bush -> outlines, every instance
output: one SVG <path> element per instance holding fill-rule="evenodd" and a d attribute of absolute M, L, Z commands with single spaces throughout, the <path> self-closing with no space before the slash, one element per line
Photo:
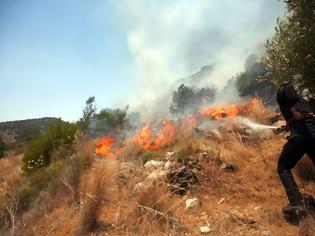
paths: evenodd
<path fill-rule="evenodd" d="M 22 160 L 22 170 L 25 172 L 30 172 L 42 167 L 50 165 L 51 160 L 51 152 L 56 149 L 62 145 L 65 145 L 65 147 L 70 148 L 75 138 L 76 125 L 61 121 L 56 124 L 52 126 L 48 129 L 46 133 L 40 135 L 40 136 L 30 143 L 24 156 Z"/>
<path fill-rule="evenodd" d="M 4 151 L 6 150 L 6 144 L 1 136 L 0 137 L 0 157 L 1 159 L 4 155 Z"/>

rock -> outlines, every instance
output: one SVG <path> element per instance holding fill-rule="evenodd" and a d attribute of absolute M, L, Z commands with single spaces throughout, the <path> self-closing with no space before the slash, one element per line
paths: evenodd
<path fill-rule="evenodd" d="M 258 210 L 261 209 L 261 206 L 257 206 L 253 208 L 256 212 Z"/>
<path fill-rule="evenodd" d="M 165 157 L 167 160 L 171 159 L 171 157 L 175 156 L 176 151 L 175 153 L 175 151 L 171 151 L 167 152 Z"/>
<path fill-rule="evenodd" d="M 235 166 L 226 162 L 223 162 L 220 167 L 222 168 L 220 169 L 222 169 L 229 172 L 234 172 L 235 170 Z"/>
<path fill-rule="evenodd" d="M 186 209 L 186 210 L 189 209 L 194 208 L 200 205 L 200 200 L 197 198 L 190 198 L 192 199 L 188 199 L 185 201 Z"/>
<path fill-rule="evenodd" d="M 205 157 L 209 154 L 206 152 L 201 152 L 200 155 L 201 157 Z"/>
<path fill-rule="evenodd" d="M 147 162 L 146 162 L 144 166 L 146 170 L 151 171 L 155 170 L 161 167 L 162 167 L 163 163 L 162 161 L 158 161 L 152 160 Z"/>
<path fill-rule="evenodd" d="M 208 153 L 203 151 L 204 152 L 200 152 L 199 155 L 199 159 L 198 157 L 199 161 L 201 161 L 208 156 Z"/>
<path fill-rule="evenodd" d="M 201 226 L 199 229 L 202 234 L 206 234 L 210 233 L 211 230 L 210 229 L 208 226 Z"/>

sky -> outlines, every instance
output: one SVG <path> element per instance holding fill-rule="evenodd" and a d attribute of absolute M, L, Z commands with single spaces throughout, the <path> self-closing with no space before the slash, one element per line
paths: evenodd
<path fill-rule="evenodd" d="M 167 100 L 163 99 L 169 91 L 169 86 L 176 80 L 196 72 L 204 65 L 213 64 L 215 69 L 206 83 L 222 88 L 228 79 L 242 70 L 246 57 L 253 53 L 262 54 L 265 41 L 273 35 L 277 17 L 284 15 L 285 6 L 281 1 L 273 0 L 123 0 L 0 0 L 0 121 L 16 120 L 43 117 L 60 117 L 65 120 L 72 121 L 79 119 L 86 99 L 90 96 L 95 96 L 99 108 L 112 107 L 124 107 L 129 104 L 132 108 L 148 112 L 156 107 L 168 108 Z"/>

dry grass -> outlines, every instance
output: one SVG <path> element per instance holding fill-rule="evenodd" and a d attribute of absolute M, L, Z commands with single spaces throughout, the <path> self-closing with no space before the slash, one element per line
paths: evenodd
<path fill-rule="evenodd" d="M 83 233 L 95 231 L 100 225 L 98 221 L 98 217 L 103 204 L 113 198 L 116 191 L 115 185 L 116 176 L 118 172 L 118 163 L 113 160 L 107 160 L 103 160 L 95 161 L 93 164 L 92 170 L 90 175 L 85 176 L 86 179 L 84 180 L 85 184 L 84 191 L 82 192 L 83 198 L 83 206 L 80 213 L 80 232 Z"/>
<path fill-rule="evenodd" d="M 271 136 L 271 140 L 255 138 L 249 139 L 242 139 L 237 128 L 230 126 L 227 130 L 219 129 L 220 136 L 207 138 L 207 135 L 190 133 L 189 139 L 183 135 L 177 138 L 173 144 L 160 150 L 148 153 L 143 152 L 136 146 L 131 143 L 127 144 L 125 149 L 118 159 L 101 159 L 93 155 L 94 148 L 93 143 L 80 144 L 80 152 L 87 164 L 80 176 L 79 192 L 81 205 L 80 209 L 64 200 L 58 199 L 52 204 L 50 195 L 42 196 L 36 203 L 38 208 L 45 209 L 44 216 L 37 222 L 32 221 L 29 228 L 19 232 L 29 232 L 34 235 L 200 235 L 199 227 L 207 225 L 211 230 L 211 235 L 314 235 L 314 219 L 310 217 L 303 219 L 300 226 L 294 226 L 287 223 L 282 216 L 281 209 L 287 202 L 284 191 L 276 173 L 277 158 L 285 141 L 281 136 Z M 143 163 L 148 159 L 163 159 L 167 151 L 176 151 L 175 157 L 199 160 L 202 167 L 198 175 L 200 182 L 189 190 L 186 196 L 178 196 L 171 193 L 166 182 L 162 180 L 156 181 L 145 187 L 140 191 L 135 191 L 136 184 L 141 183 L 147 184 L 146 178 L 150 173 L 143 168 Z M 201 205 L 193 209 L 185 210 L 185 199 L 195 197 L 200 199 Z M 301 186 L 304 193 L 314 194 L 314 183 L 310 181 L 304 181 Z M 233 164 L 236 168 L 235 172 L 228 172 L 220 167 L 223 162 Z M 63 183 L 68 199 L 74 196 L 67 183 L 77 182 L 69 179 Z M 256 112 L 251 116 L 256 116 L 263 120 L 264 109 L 258 106 Z M 35 205 L 28 214 L 37 217 Z M 204 151 L 208 154 L 201 156 Z"/>

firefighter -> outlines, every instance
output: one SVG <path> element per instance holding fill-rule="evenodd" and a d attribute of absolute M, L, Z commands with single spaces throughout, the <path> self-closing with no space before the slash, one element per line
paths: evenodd
<path fill-rule="evenodd" d="M 315 120 L 314 115 L 306 101 L 297 93 L 292 84 L 290 82 L 281 84 L 277 92 L 277 102 L 281 112 L 287 124 L 286 127 L 291 132 L 287 142 L 284 146 L 279 158 L 277 170 L 281 181 L 285 189 L 289 202 L 289 204 L 282 210 L 284 214 L 302 214 L 306 212 L 301 194 L 291 172 L 291 170 L 306 153 L 315 166 Z"/>

